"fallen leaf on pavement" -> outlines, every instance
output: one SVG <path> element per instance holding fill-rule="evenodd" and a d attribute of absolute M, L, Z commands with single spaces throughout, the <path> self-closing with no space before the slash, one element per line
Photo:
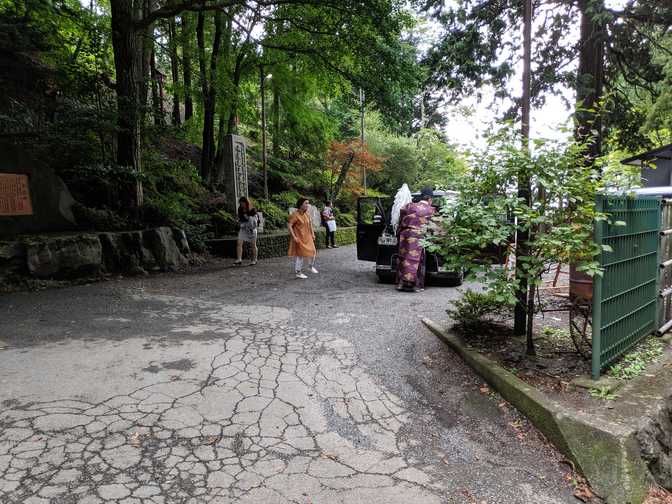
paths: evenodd
<path fill-rule="evenodd" d="M 587 485 L 583 484 L 579 484 L 576 489 L 574 493 L 575 497 L 583 502 L 588 502 L 593 497 L 593 493 Z"/>
<path fill-rule="evenodd" d="M 672 504 L 672 493 L 671 493 L 664 489 L 659 487 L 654 487 L 650 489 L 650 490 L 643 504 Z"/>
<path fill-rule="evenodd" d="M 141 437 L 139 433 L 135 432 L 131 435 L 131 439 L 130 444 L 138 449 L 141 445 Z"/>

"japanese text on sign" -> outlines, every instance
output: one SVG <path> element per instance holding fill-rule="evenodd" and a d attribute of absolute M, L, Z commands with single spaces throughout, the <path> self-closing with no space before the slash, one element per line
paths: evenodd
<path fill-rule="evenodd" d="M 29 190 L 29 183 L 27 175 L 17 174 L 10 174 L 0 173 L 0 216 L 32 215 L 33 213 Z"/>

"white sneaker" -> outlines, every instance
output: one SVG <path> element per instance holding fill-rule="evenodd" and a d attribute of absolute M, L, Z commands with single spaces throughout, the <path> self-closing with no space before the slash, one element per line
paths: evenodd
<path fill-rule="evenodd" d="M 296 273 L 296 278 L 299 279 L 307 279 L 308 277 L 304 274 L 300 272 L 298 273 Z"/>
<path fill-rule="evenodd" d="M 318 273 L 318 270 L 313 266 L 311 266 L 310 271 L 311 273 L 316 274 Z"/>

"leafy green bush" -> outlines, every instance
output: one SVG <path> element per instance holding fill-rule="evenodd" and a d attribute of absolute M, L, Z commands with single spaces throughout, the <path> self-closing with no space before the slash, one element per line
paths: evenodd
<path fill-rule="evenodd" d="M 472 333 L 490 324 L 498 317 L 505 315 L 510 312 L 511 307 L 497 299 L 495 291 L 482 292 L 478 292 L 468 289 L 463 294 L 461 298 L 451 301 L 453 307 L 448 309 L 447 312 L 451 317 L 455 323 L 456 327 L 466 334 Z"/>
<path fill-rule="evenodd" d="M 181 160 L 173 161 L 162 159 L 155 153 L 150 153 L 147 158 L 143 175 L 145 195 L 145 204 L 143 210 L 145 223 L 152 225 L 162 225 L 181 228 L 185 231 L 192 249 L 198 252 L 205 249 L 205 240 L 211 237 L 213 233 L 209 201 L 209 194 L 202 182 L 195 167 L 190 162 Z"/>
<path fill-rule="evenodd" d="M 298 199 L 301 195 L 295 191 L 283 191 L 285 192 L 278 193 L 271 196 L 271 200 L 278 206 L 283 209 L 287 210 L 291 207 L 295 207 Z"/>
<path fill-rule="evenodd" d="M 338 225 L 342 227 L 350 227 L 356 225 L 356 218 L 353 214 L 349 213 L 342 213 L 336 212 L 336 220 Z"/>
<path fill-rule="evenodd" d="M 112 210 L 104 208 L 102 209 L 88 207 L 76 202 L 72 205 L 72 211 L 79 227 L 86 230 L 105 231 L 119 231 L 128 229 L 129 225 L 128 221 Z"/>
<path fill-rule="evenodd" d="M 256 203 L 256 209 L 263 213 L 265 221 L 265 231 L 272 231 L 286 228 L 287 224 L 288 212 L 272 202 L 261 200 Z"/>
<path fill-rule="evenodd" d="M 219 209 L 213 213 L 211 218 L 215 231 L 215 236 L 236 235 L 239 229 L 239 225 L 237 217 L 233 214 L 224 209 Z"/>

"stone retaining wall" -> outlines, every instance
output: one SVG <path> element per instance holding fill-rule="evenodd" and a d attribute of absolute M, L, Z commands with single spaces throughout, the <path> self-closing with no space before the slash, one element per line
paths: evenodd
<path fill-rule="evenodd" d="M 285 230 L 280 232 L 268 233 L 259 234 L 257 241 L 258 251 L 259 259 L 286 256 L 289 244 L 289 235 Z M 209 250 L 214 254 L 226 257 L 230 257 L 234 258 L 236 255 L 236 237 L 227 237 L 223 238 L 210 240 L 206 242 Z M 344 228 L 338 228 L 335 236 L 337 245 L 347 245 L 356 243 L 356 227 L 346 227 Z M 324 229 L 320 229 L 315 232 L 316 238 L 315 240 L 316 248 L 323 249 L 326 247 L 326 234 Z M 245 242 L 243 250 L 243 257 L 247 259 L 251 258 L 251 252 L 249 244 Z"/>
<path fill-rule="evenodd" d="M 78 233 L 51 235 L 24 235 L 12 240 L 0 241 L 0 284 L 28 276 L 40 279 L 65 279 L 96 276 L 106 273 L 142 274 L 148 271 L 165 271 L 174 270 L 186 265 L 188 261 L 185 256 L 190 253 L 189 246 L 183 231 L 166 227 L 138 231 L 94 233 Z"/>

